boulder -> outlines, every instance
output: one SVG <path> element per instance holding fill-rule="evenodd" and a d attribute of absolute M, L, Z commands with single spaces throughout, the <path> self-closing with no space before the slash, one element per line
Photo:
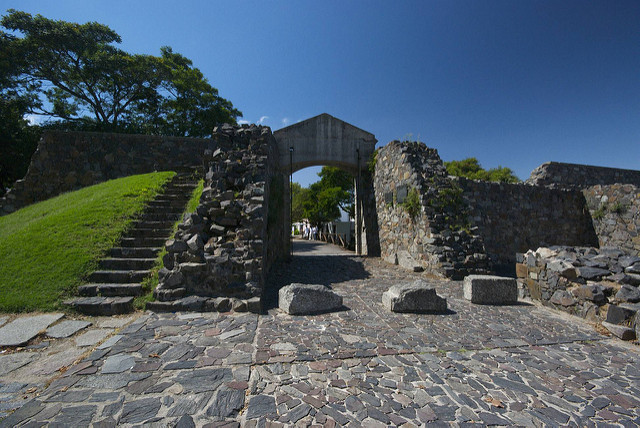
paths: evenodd
<path fill-rule="evenodd" d="M 577 302 L 571 293 L 566 290 L 556 290 L 550 299 L 550 303 L 560 306 L 568 307 L 576 304 Z"/>
<path fill-rule="evenodd" d="M 512 278 L 487 275 L 470 275 L 464 278 L 463 290 L 464 298 L 476 304 L 513 304 L 517 303 L 518 292 L 516 279 Z"/>
<path fill-rule="evenodd" d="M 626 302 L 635 303 L 640 302 L 640 291 L 638 288 L 628 284 L 623 284 L 619 291 L 616 293 L 615 297 L 618 301 L 622 302 Z"/>
<path fill-rule="evenodd" d="M 607 330 L 619 338 L 623 340 L 636 340 L 636 335 L 634 329 L 625 326 L 613 324 L 603 321 L 602 324 Z"/>
<path fill-rule="evenodd" d="M 285 312 L 292 315 L 301 315 L 327 312 L 341 308 L 343 304 L 343 298 L 327 287 L 317 284 L 305 284 L 293 283 L 284 287 L 279 290 L 279 308 Z"/>
<path fill-rule="evenodd" d="M 435 289 L 426 282 L 422 280 L 418 280 L 414 282 L 393 286 L 382 295 L 382 302 L 385 307 L 391 311 L 395 312 L 412 313 L 441 313 L 447 311 L 447 303 L 445 298 L 438 296 Z"/>
<path fill-rule="evenodd" d="M 606 322 L 613 324 L 628 324 L 635 316 L 639 311 L 640 305 L 636 304 L 627 304 L 615 305 L 611 304 L 608 308 Z"/>

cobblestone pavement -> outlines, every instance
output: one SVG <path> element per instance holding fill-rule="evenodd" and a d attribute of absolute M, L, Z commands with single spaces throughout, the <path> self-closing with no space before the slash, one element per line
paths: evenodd
<path fill-rule="evenodd" d="M 441 296 L 447 297 L 450 310 L 446 315 L 405 315 L 389 313 L 381 306 L 381 295 L 390 285 L 426 276 L 400 270 L 377 259 L 360 258 L 328 246 L 301 242 L 292 263 L 279 267 L 269 283 L 271 307 L 265 314 L 217 313 L 143 314 L 55 379 L 28 392 L 19 380 L 0 381 L 0 403 L 20 399 L 22 407 L 0 422 L 0 426 L 180 426 L 238 426 L 257 427 L 280 426 L 465 426 L 469 425 L 576 426 L 637 426 L 640 422 L 640 355 L 636 347 L 598 334 L 585 322 L 530 304 L 502 307 L 473 305 L 462 299 L 461 282 L 432 281 Z M 290 282 L 319 283 L 330 285 L 344 297 L 345 309 L 339 312 L 312 316 L 289 316 L 274 308 L 275 289 Z"/>

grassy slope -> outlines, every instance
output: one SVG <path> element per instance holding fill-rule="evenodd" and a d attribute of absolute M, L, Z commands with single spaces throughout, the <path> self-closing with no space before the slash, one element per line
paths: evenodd
<path fill-rule="evenodd" d="M 163 184 L 173 176 L 174 172 L 162 172 L 128 177 L 110 181 L 59 196 L 24 208 L 14 213 L 0 218 L 0 311 L 11 312 L 40 310 L 47 311 L 60 309 L 62 299 L 75 293 L 76 287 L 82 283 L 82 278 L 95 269 L 98 259 L 114 244 L 147 202 L 153 199 Z"/>

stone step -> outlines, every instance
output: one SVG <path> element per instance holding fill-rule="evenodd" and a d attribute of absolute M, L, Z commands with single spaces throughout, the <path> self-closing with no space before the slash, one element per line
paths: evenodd
<path fill-rule="evenodd" d="M 94 283 L 82 285 L 78 289 L 78 291 L 81 296 L 99 296 L 106 297 L 129 296 L 138 296 L 143 294 L 143 288 L 141 284 L 137 283 L 128 284 L 116 283 Z"/>
<path fill-rule="evenodd" d="M 149 247 L 156 248 L 164 246 L 166 238 L 150 237 L 134 237 L 132 238 L 122 238 L 120 244 L 121 247 Z"/>
<path fill-rule="evenodd" d="M 161 249 L 160 247 L 143 247 L 114 247 L 109 250 L 109 256 L 113 258 L 155 258 Z"/>
<path fill-rule="evenodd" d="M 181 219 L 182 213 L 164 213 L 145 213 L 140 217 L 139 221 L 170 221 L 174 223 L 178 220 Z"/>
<path fill-rule="evenodd" d="M 143 229 L 168 229 L 172 230 L 175 222 L 167 220 L 161 221 L 145 221 L 139 220 L 132 225 L 136 229 L 140 228 Z"/>
<path fill-rule="evenodd" d="M 163 206 L 150 206 L 146 208 L 145 209 L 145 214 L 174 214 L 181 215 L 183 211 L 183 208 L 180 208 L 168 206 L 167 207 Z"/>
<path fill-rule="evenodd" d="M 167 238 L 170 236 L 173 229 L 171 228 L 157 229 L 136 227 L 136 228 L 130 230 L 126 233 L 124 237 L 162 237 Z"/>
<path fill-rule="evenodd" d="M 151 270 L 106 270 L 102 271 L 96 271 L 89 275 L 88 281 L 98 283 L 138 283 L 150 275 Z"/>
<path fill-rule="evenodd" d="M 164 199 L 157 199 L 148 203 L 147 207 L 173 207 L 182 211 L 188 199 L 182 199 L 174 198 L 168 199 L 162 198 Z"/>
<path fill-rule="evenodd" d="M 100 260 L 99 264 L 99 268 L 103 270 L 142 270 L 151 269 L 154 265 L 157 259 L 153 258 L 108 258 Z"/>
<path fill-rule="evenodd" d="M 66 301 L 65 300 L 64 304 L 72 307 L 79 312 L 87 315 L 108 316 L 129 313 L 133 311 L 133 303 L 134 297 L 85 297 Z"/>

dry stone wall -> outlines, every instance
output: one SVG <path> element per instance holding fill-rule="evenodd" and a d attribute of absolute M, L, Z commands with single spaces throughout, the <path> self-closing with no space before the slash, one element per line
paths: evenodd
<path fill-rule="evenodd" d="M 490 271 L 482 240 L 467 223 L 467 210 L 461 199 L 461 189 L 449 178 L 436 150 L 428 148 L 422 143 L 393 141 L 378 151 L 375 166 L 374 181 L 381 256 L 388 261 L 416 271 L 427 270 L 447 277 L 460 278 L 471 273 L 485 273 Z"/>
<path fill-rule="evenodd" d="M 602 321 L 606 320 L 615 324 L 626 324 L 630 327 L 640 328 L 640 320 L 629 317 L 625 319 L 618 318 L 619 314 L 626 312 L 636 314 L 640 308 L 640 257 L 628 254 L 618 248 L 601 248 L 556 246 L 548 248 L 539 248 L 520 255 L 517 270 L 518 281 L 524 294 L 556 309 L 594 321 Z"/>
<path fill-rule="evenodd" d="M 17 181 L 14 186 L 0 201 L 0 215 L 7 214 L 29 204 L 47 199 L 62 193 L 111 179 L 148 172 L 198 167 L 202 166 L 202 156 L 205 150 L 214 148 L 215 144 L 213 140 L 209 139 L 104 133 L 53 131 L 46 131 L 42 136 L 24 179 Z"/>
<path fill-rule="evenodd" d="M 599 185 L 606 185 L 618 183 L 626 183 L 640 186 L 640 171 L 574 164 L 554 162 L 547 162 L 532 171 L 530 177 L 526 182 L 534 185 L 568 189 L 583 189 L 590 186 Z"/>
<path fill-rule="evenodd" d="M 619 248 L 631 254 L 640 254 L 640 188 L 632 184 L 614 184 L 610 185 L 599 185 L 588 187 L 583 190 L 598 238 L 600 247 L 612 247 Z"/>
<path fill-rule="evenodd" d="M 173 239 L 166 243 L 167 253 L 163 260 L 164 266 L 159 275 L 159 284 L 154 293 L 159 301 L 175 301 L 188 296 L 198 296 L 199 300 L 191 299 L 187 302 L 198 310 L 256 310 L 259 306 L 265 275 L 274 261 L 287 253 L 288 248 L 283 242 L 282 210 L 284 206 L 283 177 L 277 170 L 276 144 L 268 127 L 254 126 L 235 127 L 227 125 L 214 129 L 213 137 L 218 147 L 206 155 L 207 172 L 205 186 L 196 212 L 186 215 Z"/>
<path fill-rule="evenodd" d="M 495 268 L 502 273 L 513 274 L 517 253 L 522 253 L 533 248 L 556 245 L 589 246 L 597 246 L 598 242 L 582 193 L 578 191 L 562 190 L 522 184 L 513 184 L 489 182 L 460 178 L 456 180 L 462 189 L 465 202 L 469 208 L 471 224 L 477 227 L 478 234 L 482 236 L 485 248 L 492 261 Z"/>

